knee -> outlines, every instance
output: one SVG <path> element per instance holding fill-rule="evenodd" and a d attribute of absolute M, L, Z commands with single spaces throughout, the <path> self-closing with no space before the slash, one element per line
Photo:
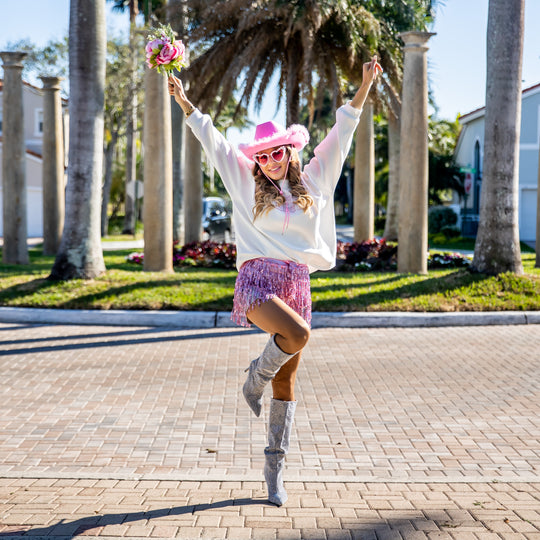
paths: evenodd
<path fill-rule="evenodd" d="M 287 336 L 287 340 L 290 344 L 290 348 L 295 351 L 299 351 L 305 347 L 310 337 L 311 331 L 307 323 L 299 323 L 290 328 Z"/>

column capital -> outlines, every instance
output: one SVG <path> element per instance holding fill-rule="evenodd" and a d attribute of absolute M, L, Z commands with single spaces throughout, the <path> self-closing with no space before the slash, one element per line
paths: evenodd
<path fill-rule="evenodd" d="M 426 51 L 428 50 L 427 43 L 430 38 L 436 34 L 436 33 L 417 31 L 410 31 L 397 34 L 403 41 L 405 45 L 404 50 L 411 50 L 418 49 L 416 50 Z"/>
<path fill-rule="evenodd" d="M 22 63 L 24 59 L 27 55 L 27 53 L 22 51 L 15 51 L 11 52 L 7 51 L 2 51 L 4 52 L 0 52 L 0 57 L 2 58 L 3 64 L 4 69 L 12 67 L 19 68 L 23 68 L 23 63 Z"/>
<path fill-rule="evenodd" d="M 65 79 L 63 77 L 53 76 L 40 76 L 40 78 L 43 84 L 43 90 L 60 90 L 60 82 Z"/>

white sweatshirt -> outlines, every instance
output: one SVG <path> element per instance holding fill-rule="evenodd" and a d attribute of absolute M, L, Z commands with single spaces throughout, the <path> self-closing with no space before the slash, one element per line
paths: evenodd
<path fill-rule="evenodd" d="M 289 205 L 288 224 L 284 205 L 259 216 L 254 222 L 253 215 L 255 182 L 252 173 L 254 163 L 227 141 L 214 126 L 210 117 L 196 110 L 188 117 L 187 124 L 201 143 L 208 157 L 220 175 L 233 203 L 233 223 L 236 240 L 238 270 L 246 260 L 262 257 L 293 261 L 308 265 L 310 272 L 318 270 L 328 270 L 335 266 L 336 236 L 333 196 L 345 160 L 350 148 L 354 131 L 362 111 L 347 104 L 337 110 L 335 124 L 329 134 L 315 149 L 313 157 L 300 174 L 308 192 L 315 202 L 307 213 L 295 205 Z M 287 181 L 282 181 L 280 186 L 286 197 L 289 193 Z"/>

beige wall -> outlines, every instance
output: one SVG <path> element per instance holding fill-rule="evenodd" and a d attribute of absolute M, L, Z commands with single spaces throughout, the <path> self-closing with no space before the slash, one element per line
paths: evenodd
<path fill-rule="evenodd" d="M 38 109 L 42 114 L 43 106 L 43 99 L 41 94 L 38 89 L 24 85 L 23 86 L 23 97 L 24 119 L 24 126 L 25 140 L 28 141 L 30 140 L 35 141 L 42 141 L 42 134 L 37 132 L 37 126 L 36 117 Z"/>

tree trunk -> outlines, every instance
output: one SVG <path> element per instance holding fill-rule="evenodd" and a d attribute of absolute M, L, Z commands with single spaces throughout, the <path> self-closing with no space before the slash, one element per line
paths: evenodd
<path fill-rule="evenodd" d="M 184 155 L 185 137 L 185 117 L 181 109 L 171 96 L 172 153 L 173 167 L 173 240 L 180 244 L 184 244 L 184 208 L 183 204 L 184 194 L 184 177 L 185 159 Z M 171 25 L 181 39 L 186 43 L 185 31 L 187 26 L 187 6 L 185 0 L 169 0 L 169 18 Z M 185 58 L 188 58 L 188 50 L 186 46 L 186 53 Z M 185 78 L 182 83 L 186 84 Z"/>
<path fill-rule="evenodd" d="M 101 236 L 104 237 L 108 235 L 108 225 L 109 221 L 108 214 L 108 207 L 110 199 L 110 192 L 112 184 L 112 178 L 114 154 L 116 148 L 118 137 L 118 132 L 114 131 L 111 134 L 111 139 L 106 147 L 105 154 L 104 179 L 102 190 L 101 222 Z"/>
<path fill-rule="evenodd" d="M 389 112 L 388 119 L 388 143 L 389 165 L 388 190 L 386 218 L 383 237 L 388 241 L 398 241 L 398 232 L 399 192 L 399 180 L 400 140 L 400 119 Z"/>
<path fill-rule="evenodd" d="M 124 234 L 135 234 L 136 221 L 135 210 L 135 201 L 129 191 L 128 185 L 136 180 L 136 170 L 137 140 L 136 136 L 137 124 L 137 110 L 138 104 L 137 100 L 136 77 L 138 54 L 137 42 L 135 38 L 137 6 L 135 0 L 130 0 L 130 35 L 131 53 L 130 57 L 131 61 L 130 102 L 127 113 L 126 134 L 126 176 L 125 181 L 126 185 L 125 196 L 125 211 L 123 231 Z M 135 192 L 131 189 L 131 193 Z"/>
<path fill-rule="evenodd" d="M 184 174 L 185 160 L 184 156 L 185 136 L 185 118 L 183 112 L 173 98 L 171 98 L 171 110 L 172 144 L 173 176 L 173 241 L 184 244 Z"/>
<path fill-rule="evenodd" d="M 185 239 L 185 243 L 197 242 L 201 240 L 202 230 L 202 213 L 203 183 L 201 163 L 201 145 L 190 129 L 186 130 L 185 149 L 185 154 L 186 158 L 185 165 L 185 188 L 184 192 L 185 200 L 185 209 L 184 213 L 185 221 L 184 231 Z"/>
<path fill-rule="evenodd" d="M 484 173 L 482 185 L 479 225 L 472 267 L 476 271 L 491 274 L 506 272 L 522 273 L 518 223 L 519 148 L 521 113 L 521 78 L 524 28 L 524 0 L 489 0 L 487 38 L 487 68 L 484 159 Z"/>
<path fill-rule="evenodd" d="M 301 66 L 300 61 L 299 48 L 293 47 L 289 47 L 287 55 L 288 56 L 287 67 L 287 97 L 286 101 L 287 113 L 286 112 L 287 120 L 286 120 L 288 126 L 299 123 L 300 100 L 299 79 Z"/>
<path fill-rule="evenodd" d="M 374 211 L 375 177 L 374 140 L 373 113 L 373 105 L 371 101 L 367 100 L 364 106 L 356 133 L 354 180 L 354 203 L 353 207 L 354 241 L 360 243 L 372 239 L 374 235 Z"/>
<path fill-rule="evenodd" d="M 65 222 L 61 244 L 49 278 L 59 280 L 78 278 L 90 279 L 98 276 L 105 271 L 100 234 L 101 191 L 103 158 L 104 100 L 106 41 L 105 0 L 70 0 L 69 48 L 70 98 L 69 102 L 70 126 L 68 181 L 66 192 L 66 209 Z"/>

